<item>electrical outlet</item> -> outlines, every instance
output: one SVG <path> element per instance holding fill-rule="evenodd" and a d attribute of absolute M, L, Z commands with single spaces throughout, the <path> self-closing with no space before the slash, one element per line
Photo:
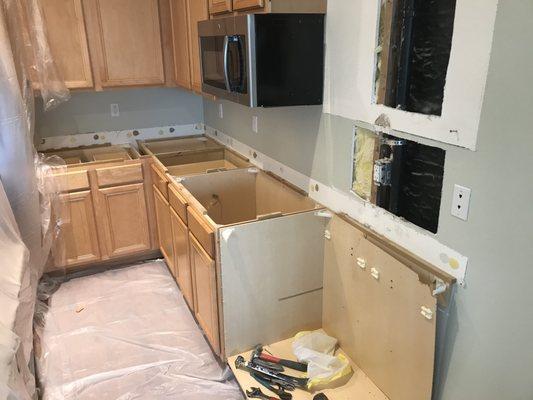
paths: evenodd
<path fill-rule="evenodd" d="M 222 119 L 223 119 L 224 115 L 222 102 L 221 104 L 220 102 L 218 106 L 218 110 L 219 118 Z"/>
<path fill-rule="evenodd" d="M 114 117 L 119 117 L 120 114 L 119 105 L 115 103 L 110 105 L 111 111 L 111 116 Z"/>
<path fill-rule="evenodd" d="M 468 219 L 469 208 L 471 192 L 471 189 L 459 185 L 455 185 L 454 189 L 451 214 L 456 217 L 465 221 Z"/>
<path fill-rule="evenodd" d="M 257 116 L 253 116 L 252 119 L 252 128 L 253 132 L 258 133 L 258 118 Z"/>

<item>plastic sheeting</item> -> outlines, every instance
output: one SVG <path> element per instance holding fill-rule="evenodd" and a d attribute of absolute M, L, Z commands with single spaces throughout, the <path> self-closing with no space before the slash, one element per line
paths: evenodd
<path fill-rule="evenodd" d="M 37 343 L 36 350 L 38 375 L 42 388 L 42 400 L 141 399 L 231 400 L 243 398 L 236 383 L 228 379 L 230 373 L 218 364 L 164 263 L 157 261 L 70 280 L 58 286 L 54 281 L 43 282 L 38 296 L 44 301 L 40 304 L 36 324 Z"/>
<path fill-rule="evenodd" d="M 45 187 L 50 187 L 49 175 L 45 161 L 37 157 L 33 144 L 34 98 L 33 87 L 38 87 L 43 95 L 45 108 L 49 108 L 68 98 L 68 92 L 55 70 L 47 44 L 38 0 L 0 0 L 0 178 L 3 186 L 0 211 L 0 234 L 2 241 L 0 247 L 0 264 L 2 271 L 0 278 L 0 397 L 14 399 L 29 399 L 35 396 L 35 385 L 32 369 L 33 334 L 32 329 L 37 287 L 53 240 L 54 222 L 51 207 L 57 194 L 54 190 L 39 192 Z"/>

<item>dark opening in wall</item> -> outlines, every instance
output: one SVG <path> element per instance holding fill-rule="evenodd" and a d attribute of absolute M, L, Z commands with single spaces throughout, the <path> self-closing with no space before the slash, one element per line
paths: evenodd
<path fill-rule="evenodd" d="M 445 150 L 389 135 L 378 134 L 366 129 L 358 128 L 355 137 L 354 169 L 352 190 L 361 197 L 429 231 L 436 233 L 438 228 L 445 157 Z"/>
<path fill-rule="evenodd" d="M 379 25 L 378 54 L 377 58 L 375 94 L 377 103 L 413 112 L 431 115 L 441 115 L 446 77 L 450 56 L 454 24 L 456 0 L 382 0 Z"/>

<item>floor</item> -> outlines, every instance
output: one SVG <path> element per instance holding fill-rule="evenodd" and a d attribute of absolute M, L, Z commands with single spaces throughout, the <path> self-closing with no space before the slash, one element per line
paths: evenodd
<path fill-rule="evenodd" d="M 40 293 L 41 298 L 47 299 L 47 305 L 42 304 L 36 319 L 36 347 L 38 376 L 42 389 L 42 400 L 134 399 L 235 400 L 243 398 L 229 371 L 218 364 L 163 261 L 156 261 L 78 278 L 62 283 L 58 288 L 51 285 Z"/>

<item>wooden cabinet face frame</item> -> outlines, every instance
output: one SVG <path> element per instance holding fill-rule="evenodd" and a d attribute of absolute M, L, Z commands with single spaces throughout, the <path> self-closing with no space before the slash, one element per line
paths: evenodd
<path fill-rule="evenodd" d="M 155 207 L 159 240 L 160 245 L 160 249 L 171 271 L 174 271 L 174 255 L 172 237 L 172 231 L 170 215 L 170 205 L 156 187 L 153 185 L 153 190 L 155 203 Z"/>
<path fill-rule="evenodd" d="M 187 226 L 177 213 L 171 207 L 170 210 L 171 215 L 174 255 L 174 268 L 175 276 L 184 297 L 192 311 L 195 307 L 194 300 L 194 294 L 192 272 L 190 260 L 189 237 L 189 232 Z"/>

